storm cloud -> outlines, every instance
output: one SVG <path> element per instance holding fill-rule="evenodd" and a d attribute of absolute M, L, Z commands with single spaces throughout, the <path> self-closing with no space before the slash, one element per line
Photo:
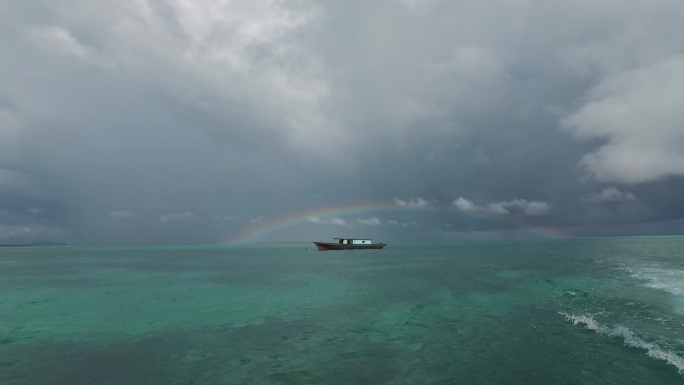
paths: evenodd
<path fill-rule="evenodd" d="M 111 243 L 217 243 L 248 239 L 258 241 L 358 235 L 392 239 L 441 239 L 682 233 L 684 210 L 680 195 L 684 189 L 684 29 L 680 27 L 684 4 L 678 1 L 580 1 L 564 3 L 537 1 L 473 2 L 398 0 L 388 1 L 241 1 L 131 0 L 111 3 L 68 0 L 62 2 L 3 0 L 0 9 L 0 243 L 59 241 L 80 244 Z"/>

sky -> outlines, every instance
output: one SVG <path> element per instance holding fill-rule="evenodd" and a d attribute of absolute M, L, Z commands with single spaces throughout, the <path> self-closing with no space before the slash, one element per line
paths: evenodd
<path fill-rule="evenodd" d="M 684 53 L 683 2 L 676 0 L 481 1 L 413 0 L 344 1 L 212 0 L 36 1 L 0 0 L 0 243 L 61 242 L 73 244 L 233 244 L 293 240 L 326 240 L 335 237 L 365 237 L 392 242 L 630 235 L 667 235 L 684 233 Z"/>

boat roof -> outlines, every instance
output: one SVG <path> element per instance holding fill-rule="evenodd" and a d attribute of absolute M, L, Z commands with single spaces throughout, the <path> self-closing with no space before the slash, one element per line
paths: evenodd
<path fill-rule="evenodd" d="M 369 238 L 353 238 L 350 237 L 346 238 L 332 238 L 336 240 L 342 239 L 359 240 L 372 240 Z"/>

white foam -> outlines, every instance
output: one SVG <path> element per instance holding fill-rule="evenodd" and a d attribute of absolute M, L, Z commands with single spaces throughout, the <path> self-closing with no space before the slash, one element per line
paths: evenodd
<path fill-rule="evenodd" d="M 618 338 L 622 338 L 626 346 L 633 347 L 646 350 L 648 356 L 657 359 L 662 360 L 676 367 L 680 374 L 684 374 L 684 358 L 670 351 L 663 349 L 656 344 L 644 340 L 631 330 L 625 326 L 619 325 L 612 327 L 600 324 L 589 315 L 571 315 L 563 312 L 559 313 L 564 316 L 575 325 L 582 324 L 588 329 L 609 337 Z"/>
<path fill-rule="evenodd" d="M 674 310 L 681 314 L 684 314 L 684 270 L 672 267 L 665 267 L 653 264 L 645 265 L 636 265 L 625 267 L 632 277 L 644 281 L 643 286 L 663 291 L 668 293 L 672 296 L 671 300 Z"/>
<path fill-rule="evenodd" d="M 664 268 L 656 266 L 642 266 L 640 267 L 632 267 L 628 269 L 631 275 L 636 278 L 647 281 L 645 286 L 665 291 L 678 296 L 684 296 L 684 270 L 681 270 L 673 268 Z"/>

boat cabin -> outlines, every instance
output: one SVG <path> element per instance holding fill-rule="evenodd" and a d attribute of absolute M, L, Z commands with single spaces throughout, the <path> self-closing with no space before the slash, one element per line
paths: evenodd
<path fill-rule="evenodd" d="M 374 244 L 371 239 L 365 238 L 334 238 L 334 242 L 320 242 L 314 241 L 319 250 L 325 251 L 330 250 L 345 250 L 368 249 L 381 249 L 387 245 L 382 243 Z"/>
<path fill-rule="evenodd" d="M 339 244 L 344 244 L 363 245 L 372 244 L 372 240 L 370 239 L 359 239 L 339 238 L 333 238 L 338 241 Z"/>

